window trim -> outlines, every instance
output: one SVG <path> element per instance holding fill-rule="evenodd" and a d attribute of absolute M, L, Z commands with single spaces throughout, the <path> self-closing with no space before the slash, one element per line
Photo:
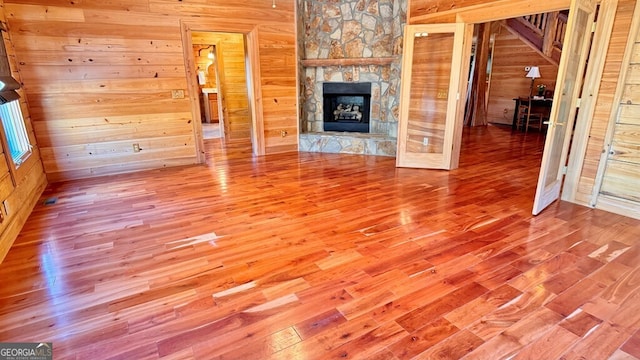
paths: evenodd
<path fill-rule="evenodd" d="M 33 153 L 33 146 L 30 140 L 21 106 L 19 100 L 14 100 L 0 105 L 0 120 L 2 124 L 7 145 L 8 154 L 12 160 L 17 170 Z"/>

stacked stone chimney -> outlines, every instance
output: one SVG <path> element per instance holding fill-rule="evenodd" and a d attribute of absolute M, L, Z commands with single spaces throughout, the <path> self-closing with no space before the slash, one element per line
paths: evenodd
<path fill-rule="evenodd" d="M 329 62 L 324 66 L 308 66 L 300 68 L 303 74 L 302 95 L 301 132 L 316 133 L 323 131 L 322 86 L 324 82 L 372 82 L 370 133 L 393 138 L 397 138 L 397 131 L 402 43 L 402 29 L 406 21 L 407 0 L 298 0 L 299 17 L 302 21 L 303 33 L 299 35 L 301 59 L 359 59 L 360 65 L 341 65 Z M 380 59 L 390 59 L 387 65 L 367 64 L 366 59 Z"/>

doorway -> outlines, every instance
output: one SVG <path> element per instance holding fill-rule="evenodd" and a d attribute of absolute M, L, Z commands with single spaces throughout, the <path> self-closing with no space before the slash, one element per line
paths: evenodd
<path fill-rule="evenodd" d="M 247 58 L 244 34 L 219 32 L 193 31 L 191 37 L 199 88 L 198 96 L 201 114 L 200 118 L 202 124 L 211 129 L 208 133 L 203 127 L 203 139 L 212 138 L 206 135 L 216 135 L 214 131 L 217 124 L 219 129 L 219 137 L 227 140 L 250 139 L 251 119 L 249 104 L 247 70 L 245 59 Z"/>
<path fill-rule="evenodd" d="M 194 55 L 199 88 L 198 95 L 201 113 L 200 120 L 203 130 L 203 139 L 207 140 L 225 137 L 225 130 L 224 126 L 225 122 L 224 106 L 222 106 L 223 98 L 220 94 L 221 90 L 218 61 L 221 56 L 216 53 L 220 43 L 199 43 L 199 41 L 206 41 L 209 37 L 206 32 L 202 37 L 199 32 L 192 34 L 193 50 Z"/>
<path fill-rule="evenodd" d="M 587 28 L 594 16 L 595 5 L 593 1 L 574 1 L 567 7 L 571 9 L 567 32 L 569 36 L 565 44 L 571 44 L 569 53 L 573 61 L 567 61 L 569 55 L 561 60 L 557 80 L 557 88 L 563 90 L 555 93 L 550 119 L 549 132 L 546 141 L 541 170 L 534 208 L 535 215 L 546 205 L 558 198 L 563 171 L 561 167 L 566 163 L 570 136 L 569 131 L 573 126 L 573 118 L 576 113 L 579 91 L 582 78 L 587 50 L 586 43 L 591 37 L 577 35 L 588 33 Z M 466 94 L 466 81 L 458 84 L 452 96 L 447 96 L 446 89 L 434 89 L 433 94 L 434 98 L 448 99 L 447 113 L 458 110 L 452 125 L 448 120 L 443 124 L 435 124 L 440 128 L 445 129 L 454 126 L 452 146 L 443 148 L 441 153 L 450 161 L 439 168 L 456 169 L 460 149 L 462 121 L 460 106 L 456 104 L 460 98 L 460 94 Z M 416 152 L 403 137 L 403 128 L 407 128 L 409 109 L 408 101 L 414 89 L 411 80 L 412 66 L 411 59 L 404 59 L 402 79 L 403 96 L 406 102 L 401 104 L 398 154 Z M 481 7 L 457 12 L 457 20 L 464 24 L 484 23 L 507 17 L 523 16 L 522 9 L 507 5 L 504 12 L 498 11 L 485 12 Z M 423 140 L 421 149 L 427 152 L 431 152 L 427 146 L 431 141 L 431 128 L 423 122 L 432 123 L 433 117 L 425 116 L 422 123 L 413 126 L 421 137 L 415 141 Z M 409 25 L 406 30 L 409 35 L 413 32 L 422 36 L 429 36 L 429 31 L 435 29 L 420 25 Z M 414 42 L 421 36 L 405 36 L 404 56 L 412 57 Z M 567 8 L 561 4 L 552 4 L 540 3 L 536 11 L 546 12 Z M 462 41 L 467 49 L 464 59 L 470 59 L 470 36 L 466 35 Z M 576 129 L 575 138 L 579 140 L 585 140 L 589 133 L 581 129 Z M 599 78 L 598 71 L 595 66 L 587 70 L 587 78 Z M 456 73 L 468 74 L 468 67 L 453 68 Z M 595 33 L 605 37 L 610 34 L 610 29 L 601 29 Z M 420 162 L 419 167 L 412 163 L 407 166 L 430 168 L 435 166 Z M 433 67 L 442 65 L 441 62 L 429 65 Z"/>
<path fill-rule="evenodd" d="M 252 65 L 250 61 L 247 34 L 236 32 L 210 31 L 186 28 L 184 41 L 188 83 L 191 94 L 192 110 L 196 140 L 199 145 L 198 151 L 200 163 L 205 161 L 206 141 L 218 141 L 222 147 L 231 142 L 245 144 L 250 152 L 254 152 L 253 128 L 255 115 L 250 102 L 252 89 L 251 85 Z"/>

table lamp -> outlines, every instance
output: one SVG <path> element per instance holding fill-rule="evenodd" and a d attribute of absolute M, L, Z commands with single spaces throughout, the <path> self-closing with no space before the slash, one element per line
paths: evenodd
<path fill-rule="evenodd" d="M 532 66 L 526 75 L 527 78 L 531 78 L 530 92 L 528 100 L 527 115 L 527 119 L 525 127 L 525 132 L 528 131 L 529 124 L 531 113 L 531 101 L 533 92 L 534 80 L 541 77 L 540 70 L 539 72 L 539 67 L 535 66 Z"/>
<path fill-rule="evenodd" d="M 534 80 L 541 77 L 540 71 L 538 66 L 532 66 L 526 75 L 527 78 L 531 78 L 531 81 L 529 98 L 531 98 L 533 93 Z"/>

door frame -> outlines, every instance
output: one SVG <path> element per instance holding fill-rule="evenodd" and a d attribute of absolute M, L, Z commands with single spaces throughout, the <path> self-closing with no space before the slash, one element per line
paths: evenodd
<path fill-rule="evenodd" d="M 213 21 L 206 19 L 190 19 L 181 21 L 181 28 L 182 42 L 185 65 L 185 71 L 189 96 L 191 103 L 192 122 L 196 148 L 196 158 L 198 163 L 206 163 L 206 154 L 201 121 L 199 121 L 201 112 L 198 94 L 199 88 L 197 81 L 197 77 L 195 61 L 193 54 L 192 32 L 236 33 L 243 34 L 245 38 L 245 63 L 247 74 L 247 86 L 249 109 L 251 116 L 251 141 L 253 154 L 259 156 L 265 154 L 264 128 L 263 119 L 259 114 L 263 114 L 262 107 L 260 77 L 258 37 L 257 29 L 254 25 L 221 21 Z"/>
<path fill-rule="evenodd" d="M 592 42 L 592 36 L 597 6 L 596 0 L 573 0 L 572 5 L 576 4 L 576 9 L 571 8 L 569 14 L 562 54 L 559 65 L 555 91 L 541 164 L 533 207 L 532 214 L 537 215 L 555 201 L 560 199 L 567 167 L 566 167 L 576 115 L 584 110 L 579 103 L 583 85 L 586 77 L 585 71 L 589 54 L 593 53 Z M 585 14 L 584 23 L 578 21 L 581 14 Z"/>
<path fill-rule="evenodd" d="M 561 195 L 561 200 L 574 201 L 577 195 L 581 172 L 585 160 L 588 143 L 588 137 L 592 124 L 600 89 L 600 83 L 602 78 L 617 9 L 618 0 L 601 0 L 600 5 L 590 53 L 584 80 L 582 86 L 581 102 L 575 125 L 575 133 L 586 134 L 582 137 L 574 137 L 570 148 L 566 174 Z M 593 56 L 593 49 L 606 49 L 598 53 L 598 56 Z"/>

